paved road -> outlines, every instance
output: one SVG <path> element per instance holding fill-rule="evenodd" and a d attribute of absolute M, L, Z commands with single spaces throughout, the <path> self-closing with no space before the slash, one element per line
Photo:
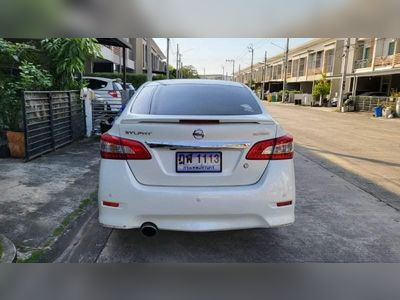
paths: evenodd
<path fill-rule="evenodd" d="M 369 183 L 368 178 L 352 174 L 360 167 L 375 160 L 384 161 L 385 163 L 373 162 L 383 169 L 392 163 L 392 157 L 385 152 L 380 156 L 367 156 L 374 150 L 368 149 L 361 153 L 364 148 L 361 141 L 368 139 L 374 141 L 380 136 L 382 129 L 369 129 L 375 125 L 367 125 L 367 116 L 356 116 L 364 123 L 354 124 L 342 115 L 329 112 L 286 106 L 273 106 L 269 107 L 275 116 L 296 138 L 298 144 L 295 158 L 297 194 L 296 221 L 294 225 L 280 228 L 204 233 L 194 233 L 162 231 L 155 238 L 145 238 L 136 230 L 113 230 L 103 229 L 98 225 L 95 214 L 82 229 L 76 239 L 58 261 L 71 262 L 311 262 L 400 262 L 400 213 L 394 206 L 393 193 L 388 192 L 389 205 L 369 191 L 368 188 L 376 193 L 384 189 L 376 185 Z M 335 139 L 341 131 L 351 128 L 366 128 L 368 132 L 359 133 L 360 141 L 353 135 L 345 134 L 350 140 Z M 322 156 L 309 148 L 330 153 Z M 347 171 L 344 161 L 353 166 L 351 172 Z M 337 160 L 332 159 L 332 152 L 341 154 Z M 369 144 L 374 149 L 383 150 L 375 144 Z M 318 124 L 320 120 L 328 122 L 324 125 Z M 297 117 L 293 121 L 289 114 Z M 378 176 L 380 172 L 373 172 L 374 176 Z M 382 133 L 384 137 L 390 133 Z"/>
<path fill-rule="evenodd" d="M 348 113 L 344 114 L 333 112 L 333 108 L 316 108 L 296 106 L 284 104 L 276 104 L 268 103 L 267 108 L 271 113 L 283 126 L 289 132 L 295 137 L 298 146 L 297 151 L 313 158 L 325 167 L 386 202 L 400 210 L 400 119 L 389 120 L 372 118 L 369 113 Z"/>

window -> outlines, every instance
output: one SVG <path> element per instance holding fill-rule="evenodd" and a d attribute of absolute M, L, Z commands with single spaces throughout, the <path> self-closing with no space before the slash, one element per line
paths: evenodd
<path fill-rule="evenodd" d="M 309 70 L 314 68 L 315 64 L 316 53 L 313 53 L 309 55 L 308 60 L 308 68 Z"/>
<path fill-rule="evenodd" d="M 137 113 L 137 111 L 147 111 L 153 115 L 250 115 L 262 113 L 260 106 L 251 92 L 246 88 L 227 85 L 183 84 L 175 84 L 173 85 L 167 85 L 159 86 L 151 97 L 150 109 L 149 106 L 149 93 L 142 94 L 144 90 L 137 96 L 132 108 L 132 112 Z"/>
<path fill-rule="evenodd" d="M 89 82 L 87 87 L 93 90 L 102 89 L 100 88 L 105 88 L 107 86 L 107 82 L 101 80 L 93 79 L 88 79 L 88 83 Z"/>
<path fill-rule="evenodd" d="M 140 90 L 138 95 L 137 95 L 132 107 L 131 112 L 137 114 L 149 114 L 152 96 L 154 91 L 154 86 L 146 86 Z"/>
<path fill-rule="evenodd" d="M 393 41 L 389 43 L 388 48 L 388 56 L 392 55 L 394 54 L 395 46 L 395 41 Z"/>
<path fill-rule="evenodd" d="M 370 52 L 371 48 L 369 47 L 365 47 L 363 50 L 363 55 L 362 59 L 364 60 L 368 60 L 370 55 Z"/>
<path fill-rule="evenodd" d="M 282 75 L 282 65 L 278 65 L 277 67 L 276 65 L 276 75 L 275 79 L 281 79 Z"/>
<path fill-rule="evenodd" d="M 289 60 L 288 63 L 287 71 L 289 76 L 292 74 L 292 60 Z"/>
<path fill-rule="evenodd" d="M 293 61 L 292 71 L 292 75 L 293 77 L 297 77 L 298 75 L 298 71 L 299 61 L 298 59 Z"/>
<path fill-rule="evenodd" d="M 299 76 L 304 76 L 305 66 L 305 58 L 300 58 L 299 67 Z"/>
<path fill-rule="evenodd" d="M 324 52 L 320 51 L 318 53 L 317 51 L 316 58 L 315 67 L 318 68 L 320 68 L 322 63 L 322 53 Z"/>

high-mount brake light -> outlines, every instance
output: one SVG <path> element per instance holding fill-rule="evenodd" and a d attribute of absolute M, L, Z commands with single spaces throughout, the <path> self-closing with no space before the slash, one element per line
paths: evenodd
<path fill-rule="evenodd" d="M 254 144 L 247 154 L 245 159 L 252 160 L 279 160 L 292 159 L 294 151 L 293 142 L 293 137 L 289 135 L 284 136 L 273 139 L 261 141 Z"/>
<path fill-rule="evenodd" d="M 140 142 L 133 140 L 122 138 L 105 133 L 101 136 L 100 145 L 100 149 L 101 157 L 106 159 L 127 160 L 147 160 L 152 158 L 151 155 L 144 145 Z"/>

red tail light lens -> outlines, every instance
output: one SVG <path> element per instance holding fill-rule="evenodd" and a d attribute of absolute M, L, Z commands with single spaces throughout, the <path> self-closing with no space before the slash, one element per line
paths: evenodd
<path fill-rule="evenodd" d="M 108 91 L 108 93 L 111 97 L 118 98 L 120 95 L 118 91 Z"/>
<path fill-rule="evenodd" d="M 142 160 L 151 159 L 151 155 L 144 145 L 137 141 L 122 138 L 110 135 L 106 133 L 101 136 L 100 147 L 101 151 L 101 157 L 107 159 L 132 160 Z"/>
<path fill-rule="evenodd" d="M 119 207 L 119 203 L 117 202 L 104 201 L 102 202 L 104 206 L 115 207 L 115 208 Z"/>
<path fill-rule="evenodd" d="M 286 136 L 279 137 L 275 139 L 266 140 L 258 142 L 250 149 L 245 159 L 252 160 L 276 160 L 293 159 L 293 137 L 289 135 L 284 135 Z"/>
<path fill-rule="evenodd" d="M 277 202 L 277 206 L 280 207 L 292 205 L 293 202 L 291 200 L 287 201 Z"/>

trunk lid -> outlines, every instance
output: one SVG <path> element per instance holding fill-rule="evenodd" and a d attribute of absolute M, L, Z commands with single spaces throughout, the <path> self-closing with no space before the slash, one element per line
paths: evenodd
<path fill-rule="evenodd" d="M 142 142 L 152 155 L 152 160 L 128 160 L 129 167 L 140 184 L 162 186 L 229 186 L 248 185 L 256 183 L 263 174 L 268 164 L 267 160 L 245 160 L 246 155 L 252 145 L 261 140 L 272 139 L 276 136 L 276 124 L 268 115 L 238 116 L 182 116 L 136 115 L 128 114 L 124 119 L 118 120 L 119 132 L 121 137 Z M 177 152 L 220 152 L 222 156 L 222 172 L 208 173 L 178 173 L 176 164 Z M 201 131 L 202 135 L 193 134 Z"/>

